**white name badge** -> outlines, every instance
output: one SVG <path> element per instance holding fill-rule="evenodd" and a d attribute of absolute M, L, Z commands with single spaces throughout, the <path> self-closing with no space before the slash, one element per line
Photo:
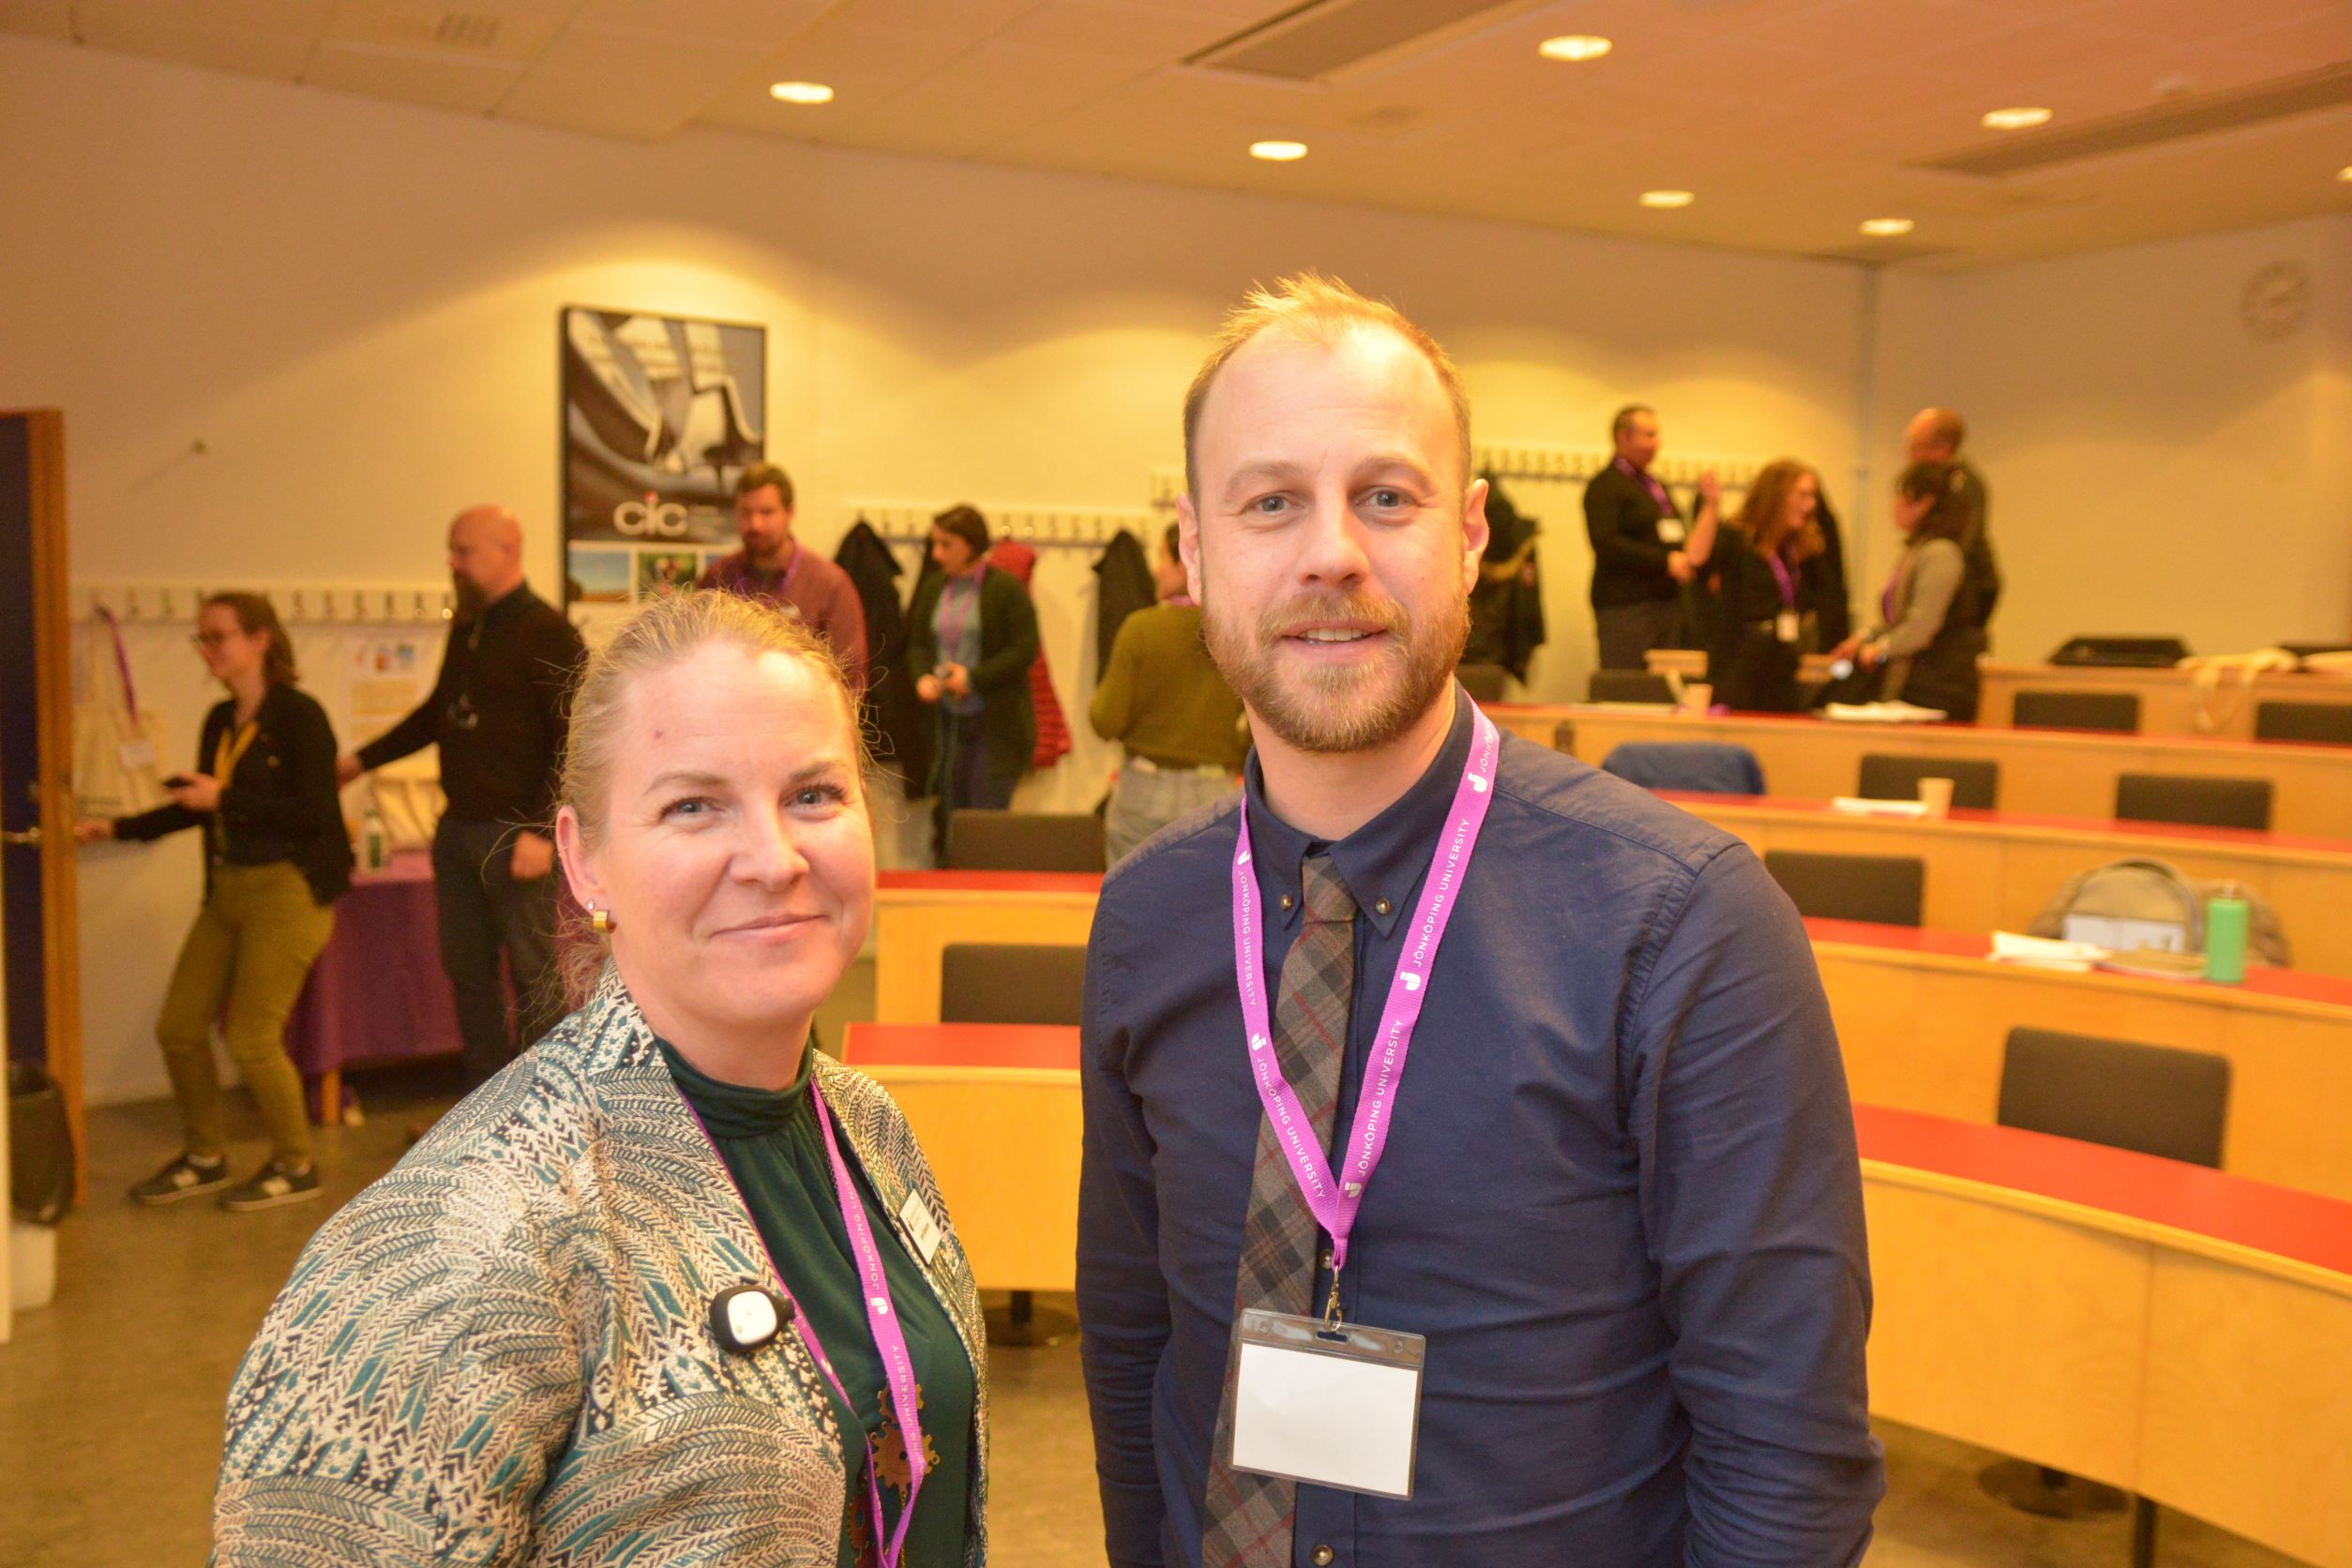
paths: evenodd
<path fill-rule="evenodd" d="M 927 1267 L 931 1263 L 943 1238 L 943 1230 L 919 1192 L 910 1192 L 898 1216 L 920 1255 L 921 1260 Z"/>
<path fill-rule="evenodd" d="M 1785 643 L 1795 643 L 1800 636 L 1800 617 L 1797 611 L 1790 610 L 1784 610 L 1777 614 L 1774 624 L 1776 641 Z"/>
<path fill-rule="evenodd" d="M 1670 515 L 1660 517 L 1656 525 L 1658 536 L 1661 542 L 1672 546 L 1678 546 L 1685 542 L 1687 535 L 1685 525 L 1681 520 Z"/>
<path fill-rule="evenodd" d="M 118 753 L 122 766 L 128 771 L 137 772 L 152 768 L 158 764 L 154 744 L 143 736 L 122 742 Z"/>
<path fill-rule="evenodd" d="M 1349 1324 L 1325 1332 L 1321 1319 L 1251 1309 L 1242 1313 L 1235 1334 L 1236 1386 L 1230 1460 L 1233 1469 L 1340 1489 L 1403 1499 L 1411 1497 L 1425 1340 L 1424 1336 Z"/>

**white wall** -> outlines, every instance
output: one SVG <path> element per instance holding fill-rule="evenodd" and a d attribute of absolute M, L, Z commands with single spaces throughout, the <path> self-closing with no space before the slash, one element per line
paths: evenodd
<path fill-rule="evenodd" d="M 769 331 L 769 446 L 801 484 L 805 535 L 829 551 L 850 499 L 1138 506 L 1149 471 L 1180 459 L 1179 398 L 1220 314 L 1251 280 L 1312 264 L 1398 299 L 1446 341 L 1465 368 L 1482 440 L 1598 445 L 1608 410 L 1636 396 L 1661 407 L 1670 450 L 1808 455 L 1838 473 L 1852 464 L 1859 276 L 1853 269 L 1090 178 L 853 154 L 711 131 L 641 147 L 12 39 L 0 39 L 0 402 L 67 411 L 74 575 L 84 581 L 431 581 L 445 518 L 470 501 L 505 499 L 525 516 L 535 580 L 555 578 L 557 309 L 592 303 L 763 323 Z M 148 1027 L 198 885 L 193 848 L 172 845 L 94 855 L 83 879 L 90 1095 L 100 1103 L 161 1090 Z M 1081 733 L 1081 749 L 1022 795 L 1039 805 L 1091 806 L 1111 760 L 1081 719 L 1092 680 L 1090 560 L 1049 550 L 1038 584 L 1057 686 Z M 1553 642 L 1534 674 L 1539 695 L 1576 693 L 1591 659 L 1580 514 L 1568 486 L 1527 485 L 1517 499 L 1545 521 Z M 175 632 L 135 633 L 134 662 L 187 745 L 206 697 Z M 311 666 L 332 671 L 340 647 L 298 636 Z"/>
<path fill-rule="evenodd" d="M 2073 633 L 2177 633 L 2207 654 L 2352 635 L 2352 215 L 2339 216 L 1934 279 L 1891 274 L 1881 301 L 1873 454 L 1881 454 L 1879 488 L 1892 481 L 1904 419 L 1924 404 L 1955 405 L 1969 418 L 1969 452 L 1987 475 L 1994 532 L 2009 584 L 1995 628 L 1997 656 L 2039 659 Z M 2314 284 L 2310 315 L 2290 336 L 2267 340 L 2247 330 L 2239 306 L 2248 279 L 2272 262 L 2299 264 Z M 1877 537 L 1874 585 L 1892 552 Z"/>

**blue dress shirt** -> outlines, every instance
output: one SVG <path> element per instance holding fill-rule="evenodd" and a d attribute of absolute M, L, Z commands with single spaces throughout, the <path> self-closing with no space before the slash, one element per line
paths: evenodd
<path fill-rule="evenodd" d="M 1862 1557 L 1883 1485 L 1882 1454 L 1868 1429 L 1864 1355 L 1870 1300 L 1856 1138 L 1835 1036 L 1805 932 L 1789 903 L 1739 840 L 1585 764 L 1505 735 L 1492 806 L 1431 977 L 1383 1158 L 1364 1196 L 1340 1294 L 1349 1320 L 1427 1336 L 1414 1496 L 1406 1501 L 1300 1485 L 1293 1560 L 1349 1568 L 1662 1568 L 1852 1564 Z M 1199 1562 L 1212 1436 L 1228 1354 L 1242 1232 L 1259 1122 L 1232 970 L 1229 865 L 1245 801 L 1266 913 L 1269 993 L 1301 919 L 1301 860 L 1324 848 L 1270 814 L 1254 756 L 1244 793 L 1165 830 L 1107 879 L 1089 949 L 1083 1052 L 1085 1130 L 1077 1286 L 1109 1559 L 1115 1568 Z M 1357 905 L 1357 972 L 1334 1139 L 1343 1138 L 1410 917 L 1470 746 L 1470 699 L 1458 692 L 1452 731 L 1424 778 L 1377 819 L 1327 849 Z"/>

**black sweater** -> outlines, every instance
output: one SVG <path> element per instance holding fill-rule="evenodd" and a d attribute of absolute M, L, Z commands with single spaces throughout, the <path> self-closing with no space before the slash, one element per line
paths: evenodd
<path fill-rule="evenodd" d="M 337 743 L 328 716 L 316 701 L 292 685 L 271 686 L 255 715 L 257 733 L 223 785 L 218 810 L 207 815 L 173 804 L 113 822 L 114 837 L 126 841 L 147 841 L 218 820 L 219 833 L 207 832 L 207 897 L 213 863 L 245 867 L 289 861 L 300 870 L 319 903 L 328 903 L 349 888 L 354 858 L 341 816 L 335 773 Z M 234 701 L 226 699 L 209 711 L 203 726 L 194 772 L 211 774 L 222 736 L 233 732 Z"/>
<path fill-rule="evenodd" d="M 1663 517 L 1677 517 L 1670 493 L 1663 509 L 1642 480 L 1611 464 L 1593 476 L 1583 492 L 1583 505 L 1595 563 L 1590 598 L 1595 610 L 1650 601 L 1677 599 L 1681 589 L 1667 569 L 1667 559 L 1677 547 L 1661 540 L 1657 525 Z"/>

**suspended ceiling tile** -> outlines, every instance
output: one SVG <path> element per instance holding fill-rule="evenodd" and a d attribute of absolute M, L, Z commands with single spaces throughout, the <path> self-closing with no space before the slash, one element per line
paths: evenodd
<path fill-rule="evenodd" d="M 851 8 L 837 0 L 586 0 L 572 19 L 578 23 L 596 26 L 667 31 L 684 36 L 722 40 L 761 48 L 776 48 L 830 12 Z"/>
<path fill-rule="evenodd" d="M 658 31 L 592 25 L 576 21 L 562 29 L 534 61 L 534 68 L 561 73 L 623 79 L 633 77 L 678 78 L 709 81 L 715 88 L 759 62 L 760 50 L 724 39 Z"/>
<path fill-rule="evenodd" d="M 576 9 L 576 0 L 540 0 L 535 4 L 476 0 L 452 0 L 439 5 L 427 0 L 339 0 L 324 37 L 339 42 L 521 65 L 535 59 Z"/>
<path fill-rule="evenodd" d="M 527 71 L 493 109 L 497 118 L 646 141 L 664 139 L 687 124 L 713 95 L 707 81 L 671 77 L 653 78 L 628 73 L 569 72 L 535 68 Z"/>
<path fill-rule="evenodd" d="M 313 48 L 310 38 L 303 36 L 169 24 L 110 12 L 100 20 L 86 19 L 77 11 L 77 31 L 83 43 L 126 53 L 291 83 L 298 80 Z"/>
<path fill-rule="evenodd" d="M 993 35 L 993 42 L 1110 53 L 1150 65 L 1172 64 L 1229 36 L 1235 29 L 1231 19 L 1208 12 L 1113 3 L 1109 0 L 1048 0 Z"/>
<path fill-rule="evenodd" d="M 57 42 L 73 42 L 75 38 L 69 0 L 0 0 L 0 32 L 43 38 Z"/>
<path fill-rule="evenodd" d="M 473 113 L 488 113 L 519 81 L 522 68 L 511 64 L 329 42 L 322 42 L 304 71 L 303 82 L 309 85 Z"/>

